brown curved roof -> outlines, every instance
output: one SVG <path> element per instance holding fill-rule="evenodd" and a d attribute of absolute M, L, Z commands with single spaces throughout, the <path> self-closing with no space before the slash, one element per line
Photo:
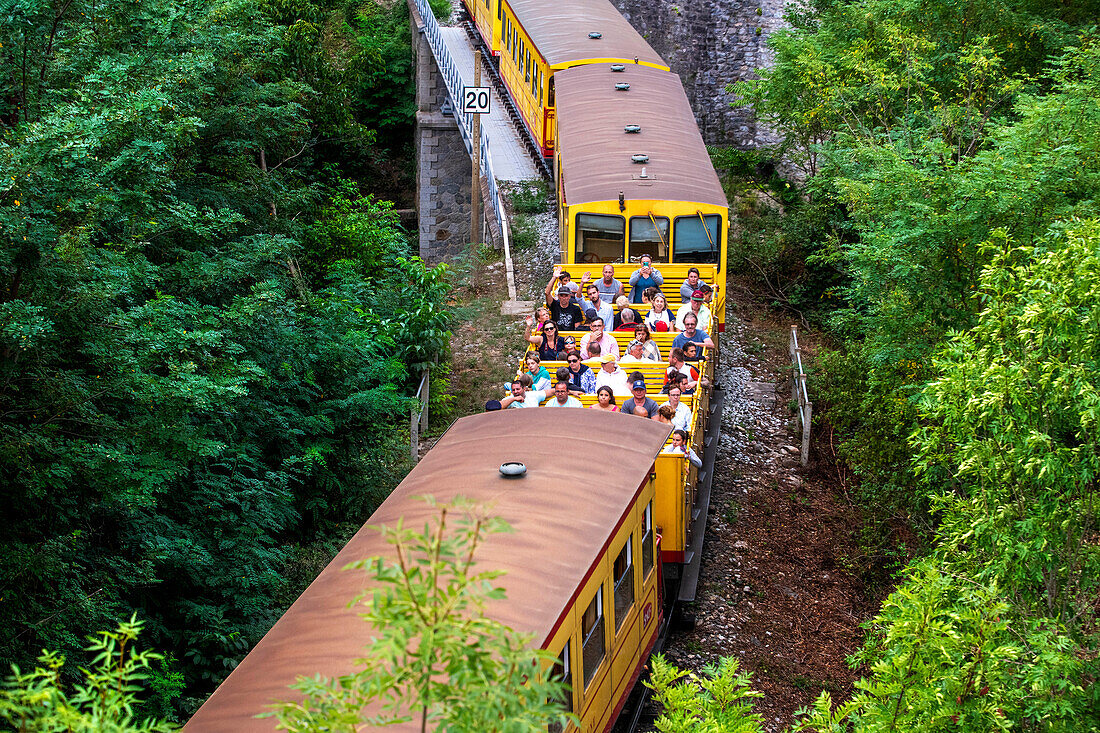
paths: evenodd
<path fill-rule="evenodd" d="M 299 676 L 346 674 L 354 670 L 354 660 L 370 642 L 371 629 L 346 605 L 368 585 L 362 571 L 342 571 L 349 562 L 377 555 L 392 556 L 391 548 L 372 527 L 393 524 L 403 516 L 406 526 L 421 527 L 437 515 L 419 496 L 430 494 L 443 504 L 459 496 L 491 505 L 491 514 L 506 520 L 515 532 L 491 535 L 478 551 L 478 567 L 507 571 L 498 581 L 507 591 L 507 601 L 490 604 L 487 614 L 517 630 L 535 634 L 537 643 L 544 644 L 647 476 L 670 431 L 667 425 L 626 415 L 583 409 L 513 409 L 462 418 L 447 432 L 187 724 L 186 729 L 198 733 L 274 731 L 274 719 L 255 720 L 273 701 L 296 697 L 287 687 Z M 520 460 L 528 466 L 527 476 L 506 480 L 498 473 L 501 463 Z"/>
<path fill-rule="evenodd" d="M 514 14 L 539 51 L 551 66 L 597 59 L 617 59 L 632 60 L 638 56 L 640 63 L 652 63 L 667 69 L 668 65 L 661 58 L 608 0 L 556 0 L 552 4 L 541 0 L 507 0 Z M 589 38 L 589 32 L 599 32 L 603 36 L 598 39 Z"/>
<path fill-rule="evenodd" d="M 725 207 L 729 205 L 714 170 L 688 100 L 677 74 L 628 63 L 622 73 L 611 72 L 609 64 L 595 64 L 556 72 L 555 77 L 557 100 L 558 149 L 561 157 L 567 204 L 616 200 L 621 190 L 627 198 L 699 202 Z M 649 162 L 644 165 L 648 180 L 639 179 L 643 166 L 630 161 L 634 153 L 648 154 Z M 641 132 L 627 135 L 623 127 L 633 124 L 641 125 Z M 629 91 L 616 91 L 615 83 L 630 83 Z"/>

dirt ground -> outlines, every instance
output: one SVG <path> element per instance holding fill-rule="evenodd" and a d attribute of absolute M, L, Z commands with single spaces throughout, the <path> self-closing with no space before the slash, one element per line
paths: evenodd
<path fill-rule="evenodd" d="M 847 559 L 858 557 L 859 516 L 840 485 L 827 447 L 812 442 L 808 466 L 800 466 L 798 417 L 790 406 L 788 345 L 790 321 L 754 303 L 743 288 L 732 288 L 719 378 L 727 392 L 697 601 L 687 610 L 696 617 L 695 629 L 674 632 L 665 653 L 679 666 L 696 671 L 723 656 L 734 656 L 752 676 L 752 687 L 765 694 L 754 707 L 765 719 L 765 730 L 780 731 L 791 725 L 795 711 L 810 704 L 825 689 L 837 700 L 847 697 L 859 672 L 849 669 L 845 658 L 857 650 L 865 637 L 860 625 L 877 611 L 878 600 L 869 598 L 857 574 L 846 571 Z M 504 394 L 502 384 L 511 377 L 523 349 L 521 316 L 503 316 L 498 312 L 506 290 L 500 257 L 487 250 L 459 267 L 453 302 L 460 317 L 452 339 L 452 417 L 482 410 L 485 400 Z M 536 299 L 557 250 L 552 246 L 515 258 L 522 299 Z M 815 335 L 799 331 L 805 360 L 812 366 Z"/>
<path fill-rule="evenodd" d="M 681 667 L 696 671 L 726 655 L 738 658 L 742 670 L 752 673 L 752 688 L 765 694 L 754 706 L 765 718 L 765 730 L 782 731 L 792 723 L 795 711 L 810 704 L 825 689 L 838 699 L 847 697 L 859 672 L 849 669 L 845 658 L 860 647 L 865 635 L 860 625 L 875 613 L 879 601 L 867 597 L 862 582 L 845 568 L 847 558 L 858 557 L 859 517 L 839 485 L 826 446 L 811 445 L 809 465 L 800 466 L 801 427 L 791 404 L 789 341 L 790 321 L 741 298 L 730 305 L 720 370 L 727 397 L 713 486 L 698 594 L 692 609 L 696 628 L 674 633 L 666 650 L 667 656 Z M 804 358 L 811 365 L 815 346 L 813 335 L 799 331 Z"/>

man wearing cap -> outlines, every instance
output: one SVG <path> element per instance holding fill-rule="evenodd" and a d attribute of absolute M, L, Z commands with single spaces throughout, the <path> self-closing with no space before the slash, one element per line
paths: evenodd
<path fill-rule="evenodd" d="M 569 394 L 569 383 L 566 381 L 559 381 L 554 388 L 554 398 L 547 401 L 545 407 L 572 407 L 579 408 L 583 407 L 582 403 L 576 398 Z"/>
<path fill-rule="evenodd" d="M 576 330 L 576 328 L 584 319 L 582 310 L 576 303 L 572 302 L 572 292 L 567 286 L 559 286 L 556 299 L 552 299 L 548 288 L 547 295 L 547 304 L 551 315 L 551 319 L 558 327 L 559 332 Z"/>
<path fill-rule="evenodd" d="M 634 381 L 631 385 L 632 398 L 625 401 L 620 408 L 621 412 L 651 419 L 655 417 L 658 411 L 659 407 L 656 401 L 646 395 L 646 385 L 644 381 L 639 379 Z"/>
<path fill-rule="evenodd" d="M 699 289 L 700 277 L 700 271 L 695 267 L 689 268 L 687 277 L 680 287 L 680 291 L 682 303 L 689 302 L 694 291 Z"/>
<path fill-rule="evenodd" d="M 704 303 L 705 295 L 701 290 L 697 290 L 692 293 L 690 302 L 684 304 L 678 309 L 676 317 L 675 326 L 676 330 L 681 331 L 685 330 L 684 317 L 689 313 L 696 315 L 697 321 L 697 327 L 704 332 L 709 332 L 709 328 L 711 320 L 711 311 Z"/>
<path fill-rule="evenodd" d="M 511 384 L 511 394 L 503 398 L 500 402 L 502 408 L 515 408 L 538 407 L 542 401 L 546 399 L 549 395 L 549 391 L 531 390 L 526 389 L 523 381 L 516 379 Z"/>
<path fill-rule="evenodd" d="M 631 391 L 626 372 L 617 365 L 615 356 L 606 354 L 601 357 L 601 366 L 599 371 L 596 375 L 596 390 L 605 385 L 610 387 L 615 396 L 630 396 Z"/>
<path fill-rule="evenodd" d="M 649 254 L 640 256 L 640 267 L 631 274 L 629 281 L 631 288 L 631 303 L 638 304 L 643 302 L 642 295 L 647 288 L 653 287 L 659 290 L 663 282 L 663 276 L 660 271 L 652 267 L 652 258 Z"/>
<path fill-rule="evenodd" d="M 619 355 L 619 348 L 615 338 L 604 330 L 604 320 L 598 316 L 594 319 L 591 319 L 589 324 L 590 328 L 590 332 L 583 337 L 579 347 L 582 353 L 587 353 L 587 345 L 592 342 L 599 343 L 601 348 L 600 355 L 612 355 L 617 359 Z"/>
<path fill-rule="evenodd" d="M 578 300 L 578 294 L 580 291 L 580 286 L 571 279 L 570 273 L 562 269 L 561 265 L 556 265 L 552 276 L 545 289 L 545 294 L 548 301 L 552 300 L 557 291 L 561 287 L 565 287 L 569 289 L 574 303 Z"/>
<path fill-rule="evenodd" d="M 695 314 L 690 312 L 684 316 L 684 330 L 676 336 L 673 342 L 673 347 L 680 348 L 686 343 L 690 341 L 709 348 L 714 348 L 715 344 L 706 332 L 697 328 L 697 318 Z"/>
<path fill-rule="evenodd" d="M 624 295 L 624 289 L 623 284 L 614 277 L 615 271 L 613 264 L 604 264 L 602 274 L 602 279 L 594 281 L 600 293 L 602 300 L 609 304 L 615 302 L 618 297 Z"/>

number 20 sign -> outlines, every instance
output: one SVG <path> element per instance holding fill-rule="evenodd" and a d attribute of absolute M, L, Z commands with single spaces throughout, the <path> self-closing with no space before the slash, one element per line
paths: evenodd
<path fill-rule="evenodd" d="M 462 108 L 462 113 L 487 114 L 490 112 L 490 87 L 464 87 L 462 97 L 463 97 Z"/>

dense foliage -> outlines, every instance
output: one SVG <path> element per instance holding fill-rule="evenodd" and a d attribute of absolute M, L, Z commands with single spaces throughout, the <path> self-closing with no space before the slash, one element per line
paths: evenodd
<path fill-rule="evenodd" d="M 106 4 L 81 1 L 17 0 L 0 10 L 0 476 L 0 503 L 0 660 L 28 665 L 46 647 L 78 661 L 87 629 L 112 628 L 138 610 L 151 645 L 164 651 L 167 662 L 150 680 L 154 689 L 173 689 L 180 674 L 188 695 L 201 698 L 261 636 L 305 581 L 394 484 L 402 468 L 392 447 L 421 367 L 444 355 L 447 326 L 444 273 L 412 258 L 393 210 L 350 181 L 372 173 L 412 121 L 405 6 L 344 3 L 132 0 Z M 393 103 L 379 95 L 403 89 Z"/>
<path fill-rule="evenodd" d="M 1100 55 L 1095 3 L 1041 4 L 1009 0 L 948 4 L 915 0 L 825 1 L 791 10 L 790 27 L 772 37 L 776 66 L 737 90 L 784 134 L 783 154 L 801 168 L 800 197 L 781 201 L 781 212 L 744 242 L 758 272 L 785 285 L 779 299 L 828 329 L 838 348 L 818 361 L 816 412 L 858 478 L 858 496 L 875 531 L 867 569 L 880 565 L 891 524 L 900 518 L 923 533 L 929 553 L 914 559 L 872 626 L 872 637 L 854 661 L 870 669 L 853 699 L 832 712 L 825 697 L 800 725 L 806 730 L 943 728 L 1092 730 L 1100 724 L 1097 616 L 1096 385 L 1098 380 L 1097 195 L 1100 190 Z"/>

